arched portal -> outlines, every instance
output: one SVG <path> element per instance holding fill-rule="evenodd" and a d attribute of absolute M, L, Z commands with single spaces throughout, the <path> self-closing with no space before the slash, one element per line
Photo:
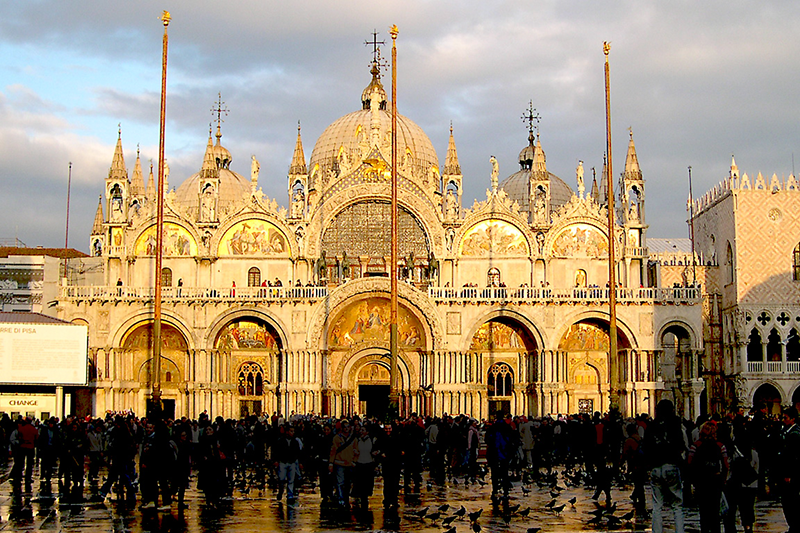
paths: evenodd
<path fill-rule="evenodd" d="M 599 319 L 586 319 L 571 325 L 560 340 L 559 349 L 566 357 L 565 387 L 568 399 L 567 404 L 568 413 L 606 411 L 610 405 L 609 390 L 610 386 L 609 341 L 609 327 L 607 322 Z M 630 342 L 620 330 L 618 330 L 618 351 L 622 352 L 631 348 Z M 620 381 L 624 378 L 625 365 L 620 364 Z"/>
<path fill-rule="evenodd" d="M 369 417 L 374 417 L 380 420 L 384 419 L 389 406 L 390 380 L 390 370 L 387 361 L 372 360 L 363 365 L 356 374 L 356 384 L 359 407 L 358 411 Z"/>
<path fill-rule="evenodd" d="M 753 405 L 758 406 L 762 403 L 766 408 L 768 414 L 779 415 L 781 411 L 781 394 L 775 386 L 769 383 L 764 383 L 755 390 L 753 397 Z"/>
<path fill-rule="evenodd" d="M 244 316 L 233 320 L 221 328 L 215 340 L 214 345 L 219 354 L 219 362 L 232 370 L 230 378 L 236 385 L 238 411 L 241 416 L 258 415 L 269 410 L 275 410 L 279 404 L 277 382 L 281 372 L 281 337 L 271 324 L 258 317 Z"/>
<path fill-rule="evenodd" d="M 484 368 L 486 373 L 478 378 L 485 391 L 482 395 L 486 403 L 480 406 L 472 406 L 473 410 L 496 415 L 500 413 L 512 413 L 535 412 L 536 397 L 534 390 L 527 386 L 536 379 L 536 356 L 538 349 L 536 341 L 525 326 L 509 316 L 497 316 L 483 323 L 473 335 L 470 347 L 470 358 L 475 361 L 475 368 Z"/>
<path fill-rule="evenodd" d="M 166 417 L 174 418 L 176 412 L 183 412 L 182 397 L 181 391 L 185 389 L 185 371 L 184 364 L 188 356 L 188 344 L 182 333 L 169 323 L 162 323 L 161 334 L 160 384 L 162 392 L 163 413 Z M 131 366 L 125 365 L 122 374 L 118 379 L 139 382 L 140 391 L 144 392 L 151 389 L 154 378 L 153 373 L 155 369 L 153 354 L 154 341 L 152 323 L 146 323 L 134 328 L 125 337 L 122 343 L 123 352 Z M 142 405 L 130 405 L 126 408 L 141 410 Z"/>

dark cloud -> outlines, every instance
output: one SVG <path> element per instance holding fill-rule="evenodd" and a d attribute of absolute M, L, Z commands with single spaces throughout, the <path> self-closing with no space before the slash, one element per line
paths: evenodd
<path fill-rule="evenodd" d="M 1 150 L 15 161 L 0 177 L 3 186 L 22 176 L 40 188 L 63 182 L 64 162 L 71 158 L 93 176 L 95 191 L 79 192 L 76 201 L 91 219 L 116 139 L 116 123 L 122 121 L 126 155 L 132 157 L 137 142 L 153 158 L 157 135 L 162 27 L 156 18 L 164 7 L 171 10 L 167 152 L 174 185 L 200 168 L 212 107 L 219 91 L 230 110 L 222 126 L 223 142 L 234 155 L 234 169 L 247 176 L 251 153 L 261 159 L 264 192 L 285 204 L 287 172 L 300 119 L 307 159 L 324 128 L 339 117 L 358 108 L 361 90 L 368 82 L 369 49 L 362 45 L 374 27 L 388 43 L 388 25 L 399 25 L 399 109 L 426 130 L 443 161 L 452 120 L 465 179 L 465 204 L 482 197 L 490 179 L 489 154 L 497 155 L 502 175 L 516 172 L 518 151 L 528 142 L 521 116 L 530 99 L 542 115 L 540 130 L 549 169 L 573 185 L 576 160 L 600 169 L 605 148 L 605 131 L 602 41 L 611 40 L 612 113 L 615 174 L 621 172 L 628 140 L 627 128 L 632 127 L 647 185 L 649 236 L 684 236 L 688 165 L 693 165 L 697 196 L 724 178 L 733 153 L 743 172 L 788 175 L 798 137 L 799 41 L 792 37 L 798 26 L 800 6 L 788 0 L 766 4 L 738 1 L 648 3 L 636 2 L 483 2 L 475 0 L 464 2 L 236 2 L 223 5 L 211 1 L 134 2 L 35 2 L 16 5 L 0 22 L 1 44 L 37 50 L 44 59 L 57 50 L 67 76 L 92 78 L 86 100 L 67 94 L 63 101 L 48 101 L 12 78 L 30 71 L 47 71 L 47 64 L 18 65 L 9 61 L 2 113 L 12 118 L 0 121 Z M 43 219 L 28 225 L 37 244 L 58 244 L 60 229 Z"/>

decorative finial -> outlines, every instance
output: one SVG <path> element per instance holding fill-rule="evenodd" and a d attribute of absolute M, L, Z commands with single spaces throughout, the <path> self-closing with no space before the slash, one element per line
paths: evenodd
<path fill-rule="evenodd" d="M 393 40 L 397 40 L 396 39 L 399 33 L 399 28 L 395 25 L 393 25 L 389 30 L 389 32 Z"/>
<path fill-rule="evenodd" d="M 379 45 L 386 45 L 385 41 L 377 41 L 377 32 L 375 29 L 372 33 L 373 38 L 371 42 L 366 40 L 364 41 L 365 46 L 373 46 L 373 64 L 378 64 L 380 60 L 380 52 Z"/>
<path fill-rule="evenodd" d="M 118 123 L 118 139 L 121 139 L 121 123 L 122 122 Z"/>
<path fill-rule="evenodd" d="M 140 143 L 137 143 L 137 158 L 139 158 L 140 152 Z"/>
<path fill-rule="evenodd" d="M 630 139 L 632 140 L 633 135 L 632 131 L 632 127 L 630 126 L 629 125 L 628 132 L 629 130 Z"/>
<path fill-rule="evenodd" d="M 452 136 L 453 132 L 453 123 L 451 119 L 450 124 L 450 133 Z"/>
<path fill-rule="evenodd" d="M 609 54 L 611 47 L 611 43 L 608 41 L 604 41 L 603 46 L 603 51 L 605 56 L 607 57 Z"/>
<path fill-rule="evenodd" d="M 300 120 L 298 120 L 297 125 L 298 134 L 300 134 L 301 130 L 301 124 Z"/>
<path fill-rule="evenodd" d="M 541 118 L 538 112 L 532 105 L 532 99 L 529 102 L 529 107 L 527 111 L 523 113 L 522 118 L 523 122 L 527 122 L 528 126 L 530 140 L 533 141 L 532 137 L 534 130 L 534 121 L 536 124 L 535 128 L 537 136 L 539 132 L 538 128 L 539 122 Z"/>
<path fill-rule="evenodd" d="M 498 161 L 493 154 L 490 158 L 490 162 L 492 166 L 491 183 L 492 191 L 495 192 L 497 191 L 498 185 L 499 168 Z"/>
<path fill-rule="evenodd" d="M 221 123 L 225 121 L 221 118 L 223 114 L 227 116 L 229 111 L 227 107 L 225 106 L 225 102 L 221 100 L 221 92 L 218 92 L 218 100 L 216 104 L 216 107 L 211 109 L 212 115 L 216 112 L 217 132 L 217 137 L 218 143 L 221 136 Z"/>
<path fill-rule="evenodd" d="M 168 26 L 171 20 L 171 15 L 168 10 L 167 12 L 165 9 L 162 13 L 161 17 L 159 17 L 159 20 L 161 20 L 165 28 Z"/>

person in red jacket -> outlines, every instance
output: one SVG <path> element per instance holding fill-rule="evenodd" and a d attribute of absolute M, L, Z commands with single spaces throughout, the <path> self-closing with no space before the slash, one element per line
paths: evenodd
<path fill-rule="evenodd" d="M 36 440 L 38 435 L 38 431 L 31 423 L 30 419 L 26 418 L 19 418 L 17 429 L 10 435 L 10 442 L 14 459 L 14 463 L 11 474 L 12 481 L 18 483 L 20 482 L 23 470 L 23 464 L 25 467 L 25 479 L 27 483 L 32 483 L 32 475 Z"/>

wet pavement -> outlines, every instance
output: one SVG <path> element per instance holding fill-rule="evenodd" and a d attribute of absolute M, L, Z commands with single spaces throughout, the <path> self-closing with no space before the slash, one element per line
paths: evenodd
<path fill-rule="evenodd" d="M 479 529 L 467 519 L 453 515 L 462 505 L 468 514 L 484 509 L 476 522 L 482 531 L 527 532 L 529 528 L 541 528 L 541 533 L 569 531 L 605 531 L 636 532 L 651 531 L 649 517 L 636 516 L 625 518 L 633 508 L 629 498 L 631 487 L 615 487 L 611 497 L 616 504 L 615 519 L 604 516 L 595 523 L 590 522 L 598 506 L 591 498 L 593 491 L 585 487 L 568 487 L 559 477 L 560 492 L 551 494 L 551 488 L 515 482 L 508 506 L 492 505 L 490 485 L 455 483 L 451 481 L 442 486 L 428 482 L 426 477 L 419 495 L 401 495 L 398 517 L 385 516 L 382 506 L 382 480 L 378 478 L 369 511 L 340 511 L 323 506 L 319 495 L 310 485 L 302 488 L 296 505 L 288 506 L 285 501 L 279 502 L 273 489 L 250 490 L 247 495 L 236 489 L 232 498 L 215 505 L 206 504 L 202 494 L 197 492 L 195 477 L 186 495 L 188 509 L 178 509 L 176 504 L 165 510 L 140 510 L 137 506 L 115 501 L 72 503 L 58 495 L 54 484 L 54 495 L 44 495 L 36 477 L 32 484 L 14 487 L 8 479 L 9 466 L 0 465 L 0 532 L 58 532 L 103 531 L 132 533 L 158 531 L 183 532 L 218 532 L 291 531 L 295 532 L 386 531 L 444 532 L 453 527 L 455 532 L 470 532 Z M 755 531 L 762 533 L 783 533 L 787 528 L 778 502 L 767 499 L 757 502 Z M 700 531 L 697 510 L 689 505 L 686 509 L 686 532 Z M 554 509 L 564 506 L 559 513 L 545 507 L 554 499 Z M 93 489 L 87 485 L 83 496 L 90 499 Z M 667 517 L 664 528 L 671 531 L 672 525 Z M 441 513 L 438 508 L 446 504 L 450 507 Z M 425 517 L 418 517 L 426 507 Z M 648 507 L 651 501 L 648 491 Z"/>

